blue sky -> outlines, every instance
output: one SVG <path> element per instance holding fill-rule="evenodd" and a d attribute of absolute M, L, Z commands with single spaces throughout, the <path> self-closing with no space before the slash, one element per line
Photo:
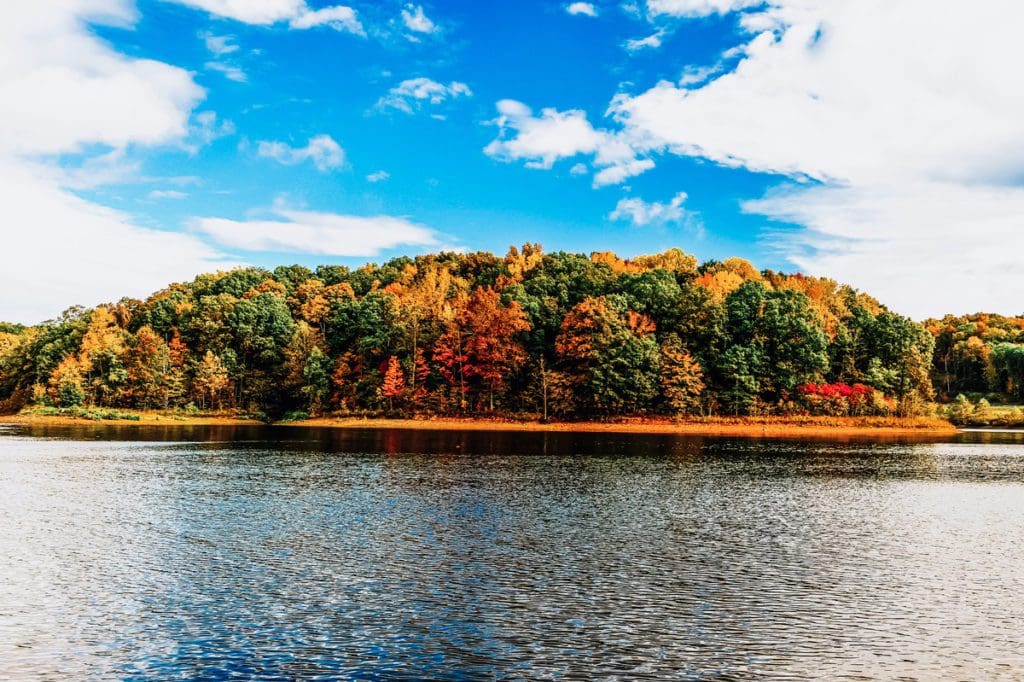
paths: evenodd
<path fill-rule="evenodd" d="M 743 256 L 763 268 L 806 271 L 853 283 L 912 316 L 985 309 L 1016 314 L 1021 267 L 1011 249 L 1024 244 L 1020 231 L 1024 104 L 1002 27 L 1012 4 L 936 17 L 928 2 L 697 0 L 479 3 L 461 2 L 387 2 L 330 4 L 313 0 L 70 0 L 8 11 L 0 86 L 11 95 L 0 106 L 0 173 L 8 206 L 5 290 L 21 292 L 0 300 L 0 318 L 36 322 L 74 303 L 90 305 L 126 294 L 142 296 L 171 280 L 238 264 L 357 263 L 448 248 L 505 252 L 510 245 L 538 241 L 550 250 L 612 250 L 627 256 L 679 246 L 703 259 Z"/>

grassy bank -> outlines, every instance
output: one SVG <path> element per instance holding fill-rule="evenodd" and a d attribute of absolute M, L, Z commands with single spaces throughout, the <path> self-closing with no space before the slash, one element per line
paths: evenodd
<path fill-rule="evenodd" d="M 214 426 L 248 424 L 256 424 L 261 422 L 245 416 L 229 412 L 215 413 L 184 413 L 173 411 L 147 411 L 100 408 L 40 408 L 26 410 L 14 415 L 0 415 L 0 423 L 16 424 L 79 425 L 91 422 L 99 422 L 126 425 L 173 425 Z"/>
<path fill-rule="evenodd" d="M 695 418 L 678 421 L 663 419 L 636 419 L 594 422 L 541 422 L 478 418 L 468 419 L 446 418 L 416 419 L 367 418 L 316 418 L 284 422 L 288 427 L 350 428 L 445 430 L 480 430 L 602 433 L 647 433 L 781 438 L 790 437 L 839 438 L 890 436 L 941 436 L 953 434 L 957 430 L 948 421 L 928 418 L 862 417 L 721 417 Z M 50 411 L 27 411 L 16 415 L 0 416 L 0 423 L 37 424 L 80 424 L 99 421 L 115 424 L 136 425 L 169 425 L 216 426 L 260 423 L 255 420 L 228 413 L 208 414 L 187 414 L 120 410 L 110 411 L 85 410 L 78 413 L 62 413 Z"/>

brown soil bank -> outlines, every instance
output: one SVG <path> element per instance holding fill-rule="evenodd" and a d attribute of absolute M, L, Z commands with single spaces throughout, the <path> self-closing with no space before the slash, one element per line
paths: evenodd
<path fill-rule="evenodd" d="M 892 436 L 950 436 L 958 430 L 946 420 L 919 418 L 900 419 L 884 418 L 796 417 L 784 419 L 776 418 L 703 418 L 680 421 L 660 420 L 626 420 L 594 422 L 551 422 L 547 423 L 480 419 L 377 419 L 321 418 L 292 423 L 288 425 L 340 428 L 380 428 L 438 430 L 483 430 L 606 433 L 644 433 L 777 438 L 836 438 Z"/>
<path fill-rule="evenodd" d="M 300 428 L 304 427 L 366 429 L 471 430 L 530 431 L 600 433 L 643 433 L 774 438 L 807 438 L 830 439 L 894 437 L 941 437 L 955 434 L 957 429 L 946 420 L 927 418 L 844 417 L 791 417 L 741 418 L 709 417 L 679 421 L 648 419 L 629 419 L 595 422 L 552 422 L 520 421 L 478 418 L 470 419 L 441 418 L 407 419 L 367 418 L 317 418 L 285 423 L 288 427 Z M 104 419 L 105 424 L 152 426 L 188 425 L 193 426 L 216 426 L 254 424 L 259 422 L 232 416 L 216 415 L 185 416 L 156 412 L 131 412 L 131 419 Z M 99 422 L 83 417 L 25 413 L 0 417 L 0 423 L 64 425 L 79 425 Z"/>

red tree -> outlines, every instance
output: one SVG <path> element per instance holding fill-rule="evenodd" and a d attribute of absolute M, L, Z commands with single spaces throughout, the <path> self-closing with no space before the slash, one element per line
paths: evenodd
<path fill-rule="evenodd" d="M 404 393 L 406 388 L 404 375 L 397 357 L 393 355 L 389 358 L 384 378 L 382 389 L 383 394 L 388 398 L 389 411 L 393 410 L 393 402 L 395 398 L 401 398 Z"/>
<path fill-rule="evenodd" d="M 487 393 L 491 410 L 494 405 L 494 397 L 505 389 L 509 375 L 525 362 L 527 354 L 515 336 L 530 329 L 527 317 L 517 302 L 502 305 L 500 295 L 490 287 L 478 287 L 458 314 L 450 330 L 440 337 L 434 349 L 434 356 L 440 366 L 440 371 L 453 387 L 458 385 L 461 406 L 465 408 L 467 388 Z"/>

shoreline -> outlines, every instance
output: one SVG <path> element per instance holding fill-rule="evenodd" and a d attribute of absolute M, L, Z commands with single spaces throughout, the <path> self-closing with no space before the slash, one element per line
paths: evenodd
<path fill-rule="evenodd" d="M 664 419 L 572 422 L 549 422 L 488 419 L 431 418 L 425 419 L 395 418 L 318 417 L 294 422 L 277 422 L 274 426 L 293 428 L 373 429 L 384 430 L 541 432 L 564 433 L 650 434 L 763 438 L 938 437 L 957 434 L 958 429 L 945 420 L 927 418 L 843 417 L 741 418 L 712 417 L 673 421 Z M 0 416 L 0 424 L 68 426 L 100 425 L 125 426 L 260 426 L 265 424 L 256 420 L 224 415 L 203 415 L 187 416 L 154 412 L 131 412 L 133 418 L 97 420 L 66 415 L 42 415 L 27 413 Z"/>

